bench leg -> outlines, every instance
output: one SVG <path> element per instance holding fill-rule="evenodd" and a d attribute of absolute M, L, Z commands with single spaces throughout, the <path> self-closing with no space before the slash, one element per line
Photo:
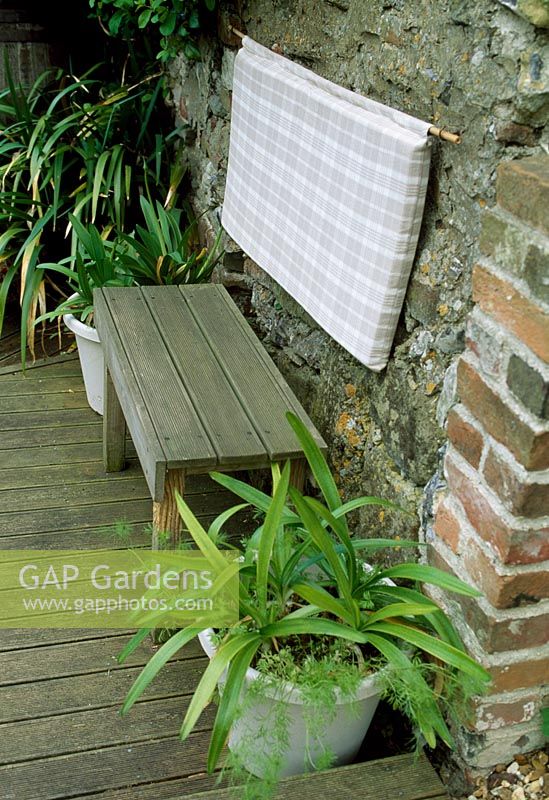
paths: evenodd
<path fill-rule="evenodd" d="M 291 460 L 290 483 L 297 490 L 302 493 L 304 489 L 306 475 L 307 461 L 305 458 L 300 458 Z"/>
<path fill-rule="evenodd" d="M 161 502 L 153 502 L 153 534 L 152 549 L 176 549 L 181 539 L 182 521 L 177 508 L 175 495 L 176 491 L 183 496 L 185 486 L 183 470 L 168 470 L 165 482 L 164 497 Z"/>
<path fill-rule="evenodd" d="M 122 411 L 111 377 L 105 363 L 104 374 L 104 402 L 103 425 L 103 456 L 105 471 L 110 472 L 116 472 L 123 469 L 125 461 L 125 448 L 126 430 L 125 421 Z"/>

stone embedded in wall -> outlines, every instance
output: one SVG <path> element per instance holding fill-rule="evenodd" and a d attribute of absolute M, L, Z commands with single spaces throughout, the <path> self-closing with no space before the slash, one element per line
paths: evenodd
<path fill-rule="evenodd" d="M 496 131 L 495 136 L 496 140 L 511 145 L 517 145 L 533 147 L 537 144 L 539 138 L 534 128 L 527 125 L 523 125 L 512 121 L 502 121 L 496 125 Z"/>
<path fill-rule="evenodd" d="M 521 67 L 517 87 L 521 101 L 521 107 L 531 113 L 536 120 L 546 114 L 549 100 L 549 45 L 528 49 L 521 54 Z"/>
<path fill-rule="evenodd" d="M 437 321 L 438 317 L 437 309 L 440 302 L 440 298 L 439 291 L 425 280 L 414 279 L 409 286 L 406 298 L 407 312 L 417 321 L 426 326 L 431 325 Z"/>
<path fill-rule="evenodd" d="M 497 0 L 502 4 L 533 24 L 540 27 L 549 28 L 549 3 L 545 0 Z"/>

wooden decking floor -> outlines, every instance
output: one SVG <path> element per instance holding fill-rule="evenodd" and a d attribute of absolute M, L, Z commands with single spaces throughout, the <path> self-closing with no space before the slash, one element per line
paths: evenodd
<path fill-rule="evenodd" d="M 191 646 L 168 664 L 127 717 L 121 718 L 118 712 L 126 692 L 153 649 L 148 641 L 121 667 L 115 659 L 130 634 L 119 630 L 0 630 L 0 800 L 168 800 L 225 797 L 225 791 L 215 787 L 215 776 L 205 775 L 205 758 L 213 710 L 208 710 L 194 734 L 183 744 L 177 735 L 183 713 L 206 662 L 198 646 Z M 131 458 L 128 469 L 117 475 L 105 475 L 101 461 L 101 419 L 87 407 L 77 358 L 60 358 L 28 369 L 25 375 L 11 367 L 0 368 L 0 549 L 53 549 L 115 546 L 105 531 L 122 520 L 135 527 L 133 542 L 146 544 L 148 535 L 144 528 L 151 518 L 151 500 L 137 461 Z M 374 800 L 387 797 L 403 800 L 441 800 L 446 796 L 438 778 L 424 757 L 415 763 L 410 756 L 399 756 L 284 781 L 277 797 L 289 800 L 320 796 L 345 800 Z M 204 477 L 189 486 L 188 500 L 199 517 L 214 515 L 234 500 Z"/>

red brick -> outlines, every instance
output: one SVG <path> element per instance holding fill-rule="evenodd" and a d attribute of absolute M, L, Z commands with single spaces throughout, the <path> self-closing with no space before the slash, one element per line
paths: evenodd
<path fill-rule="evenodd" d="M 540 713 L 540 697 L 539 692 L 513 701 L 476 701 L 476 715 L 475 728 L 479 731 L 499 729 L 510 725 L 528 722 Z"/>
<path fill-rule="evenodd" d="M 549 235 L 549 219 L 547 212 L 549 205 L 549 158 L 545 155 L 540 155 L 518 160 L 502 162 L 498 167 L 497 174 L 497 201 L 499 205 L 512 213 L 523 221 Z"/>
<path fill-rule="evenodd" d="M 457 389 L 460 399 L 473 415 L 495 439 L 505 445 L 527 469 L 543 469 L 549 466 L 549 431 L 539 433 L 534 431 L 527 422 L 522 419 L 509 408 L 501 397 L 484 381 L 471 362 L 462 357 L 458 364 L 458 378 Z"/>
<path fill-rule="evenodd" d="M 444 500 L 437 508 L 434 525 L 434 530 L 437 536 L 447 543 L 456 554 L 459 548 L 460 524 L 458 520 Z"/>
<path fill-rule="evenodd" d="M 496 615 L 485 610 L 478 598 L 470 597 L 442 592 L 454 606 L 460 607 L 458 613 L 465 621 L 474 634 L 485 653 L 512 651 L 543 646 L 547 643 L 549 627 L 549 612 L 517 618 L 511 610 L 499 610 Z M 447 572 L 454 574 L 452 569 L 435 546 L 428 550 L 430 563 Z M 449 608 L 449 602 L 443 602 Z M 455 618 L 455 612 L 449 615 Z"/>
<path fill-rule="evenodd" d="M 461 455 L 476 469 L 479 465 L 484 442 L 481 432 L 473 425 L 463 418 L 462 414 L 457 407 L 451 410 L 448 416 L 447 425 L 447 434 L 450 441 Z"/>
<path fill-rule="evenodd" d="M 512 526 L 502 519 L 497 510 L 479 486 L 478 480 L 466 474 L 458 465 L 450 453 L 446 456 L 445 464 L 448 486 L 452 493 L 461 503 L 470 523 L 482 538 L 495 548 L 503 564 L 531 564 L 549 559 L 549 528 L 536 529 Z"/>
<path fill-rule="evenodd" d="M 483 468 L 483 476 L 488 485 L 495 491 L 506 507 L 512 514 L 533 518 L 549 514 L 549 484 L 524 480 L 511 463 L 500 456 L 493 449 L 489 449 Z"/>
<path fill-rule="evenodd" d="M 549 656 L 541 659 L 529 659 L 524 661 L 503 666 L 492 667 L 488 669 L 492 676 L 493 682 L 491 686 L 491 690 L 493 694 L 543 685 L 549 683 Z"/>
<path fill-rule="evenodd" d="M 472 630 L 483 649 L 488 653 L 508 651 L 542 646 L 547 643 L 549 627 L 549 613 L 530 616 L 526 618 L 505 617 L 497 618 L 484 611 L 477 599 L 460 596 L 457 600 L 460 606 L 464 619 Z"/>
<path fill-rule="evenodd" d="M 469 540 L 464 556 L 464 563 L 467 571 L 478 588 L 495 608 L 509 608 L 527 602 L 536 602 L 549 596 L 549 571 L 545 570 L 516 572 L 508 574 L 501 574 L 497 572 L 495 566 L 492 562 L 476 544 Z"/>
<path fill-rule="evenodd" d="M 478 303 L 482 311 L 494 318 L 522 341 L 537 355 L 546 362 L 549 362 L 549 314 L 539 306 L 533 303 L 522 294 L 510 283 L 494 275 L 480 265 L 475 265 L 473 272 L 473 300 Z"/>

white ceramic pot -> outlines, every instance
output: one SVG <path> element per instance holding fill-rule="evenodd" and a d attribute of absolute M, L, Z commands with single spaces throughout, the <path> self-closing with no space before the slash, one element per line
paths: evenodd
<path fill-rule="evenodd" d="M 272 720 L 279 715 L 286 715 L 288 722 L 288 744 L 278 778 L 315 770 L 315 762 L 326 750 L 335 756 L 335 766 L 350 763 L 356 756 L 379 702 L 379 694 L 376 684 L 376 675 L 363 679 L 353 700 L 336 694 L 335 714 L 328 720 L 324 731 L 318 739 L 311 741 L 307 729 L 303 701 L 300 690 L 290 684 L 283 684 L 279 687 L 267 687 L 263 696 L 258 698 L 253 704 L 247 704 L 243 714 L 232 727 L 229 738 L 229 748 L 240 755 L 246 769 L 258 777 L 263 777 L 271 754 L 276 746 L 276 739 L 271 733 L 273 726 Z M 199 635 L 200 643 L 210 659 L 216 651 L 211 639 L 212 630 L 208 629 Z M 248 668 L 246 675 L 246 686 L 255 681 L 261 676 L 254 668 Z M 224 675 L 220 681 L 222 687 L 224 680 Z M 252 741 L 255 747 L 249 747 Z"/>
<path fill-rule="evenodd" d="M 86 392 L 88 402 L 92 409 L 99 414 L 103 415 L 103 397 L 104 363 L 102 346 L 96 329 L 83 323 L 71 314 L 64 314 L 63 320 L 66 326 L 75 334 Z"/>

